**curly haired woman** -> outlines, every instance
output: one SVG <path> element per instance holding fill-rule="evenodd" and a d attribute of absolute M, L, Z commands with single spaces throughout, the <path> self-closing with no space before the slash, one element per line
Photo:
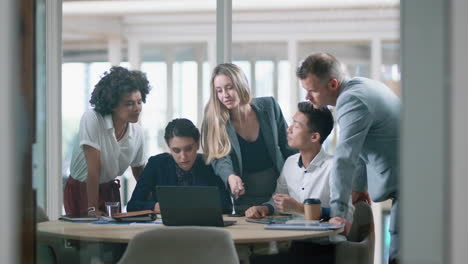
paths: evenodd
<path fill-rule="evenodd" d="M 144 144 L 144 137 L 142 127 L 137 124 L 142 108 L 150 89 L 149 83 L 145 74 L 139 71 L 130 71 L 122 67 L 115 66 L 105 73 L 95 87 L 92 93 L 90 103 L 94 109 L 86 110 L 81 119 L 79 133 L 79 142 L 74 147 L 70 169 L 71 174 L 66 183 L 64 194 L 64 205 L 67 216 L 98 216 L 105 215 L 105 202 L 120 202 L 120 184 L 116 177 L 122 175 L 130 165 L 134 176 L 138 180 L 139 176 L 145 165 Z"/>

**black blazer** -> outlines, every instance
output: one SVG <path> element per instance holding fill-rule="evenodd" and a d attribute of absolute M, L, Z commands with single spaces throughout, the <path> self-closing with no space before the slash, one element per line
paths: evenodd
<path fill-rule="evenodd" d="M 155 205 L 158 201 L 156 190 L 155 188 L 157 185 L 162 186 L 177 186 L 176 166 L 176 162 L 169 153 L 163 153 L 151 157 L 148 162 L 138 181 L 131 198 L 127 205 L 127 211 L 149 210 L 153 210 Z M 201 154 L 197 154 L 197 158 L 194 164 L 193 179 L 195 186 L 216 186 L 219 190 L 222 207 L 224 213 L 228 213 L 231 211 L 232 207 L 231 201 L 225 186 L 220 178 L 215 175 L 211 166 L 205 164 Z"/>

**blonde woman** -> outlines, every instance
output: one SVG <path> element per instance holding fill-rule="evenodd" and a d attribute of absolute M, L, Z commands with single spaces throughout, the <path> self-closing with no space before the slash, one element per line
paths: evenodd
<path fill-rule="evenodd" d="M 227 185 L 233 195 L 239 198 L 235 201 L 236 211 L 242 213 L 251 206 L 263 204 L 269 200 L 276 187 L 276 182 L 286 158 L 298 151 L 289 147 L 287 143 L 287 126 L 280 108 L 273 97 L 251 98 L 247 80 L 245 75 L 239 67 L 233 64 L 219 64 L 214 70 L 211 79 L 211 92 L 209 101 L 205 108 L 205 114 L 202 127 L 202 147 L 206 156 L 207 163 L 211 163 L 215 172 Z"/>

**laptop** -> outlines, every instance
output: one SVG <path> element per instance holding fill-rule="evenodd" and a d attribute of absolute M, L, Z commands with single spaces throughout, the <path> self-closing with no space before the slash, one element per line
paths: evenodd
<path fill-rule="evenodd" d="M 237 221 L 224 221 L 222 215 L 221 203 L 220 201 L 218 188 L 213 186 L 156 186 L 156 191 L 159 202 L 163 224 L 169 226 L 217 226 L 219 227 L 228 226 L 233 224 Z"/>

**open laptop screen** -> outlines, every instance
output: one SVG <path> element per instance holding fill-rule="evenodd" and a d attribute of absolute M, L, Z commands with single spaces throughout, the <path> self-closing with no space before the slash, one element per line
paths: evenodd
<path fill-rule="evenodd" d="M 217 187 L 209 186 L 156 186 L 156 191 L 160 206 L 163 223 L 164 225 L 173 226 L 182 226 L 186 225 L 199 226 L 225 226 L 222 215 L 221 203 L 219 197 L 219 192 Z"/>

